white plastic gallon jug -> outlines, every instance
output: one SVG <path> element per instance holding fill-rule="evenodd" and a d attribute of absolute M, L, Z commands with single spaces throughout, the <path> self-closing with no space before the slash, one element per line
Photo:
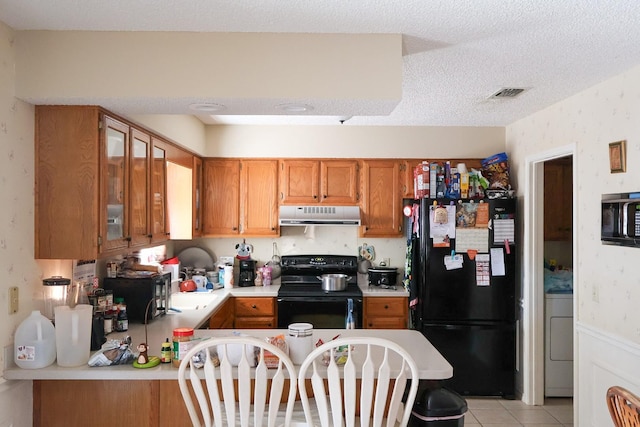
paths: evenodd
<path fill-rule="evenodd" d="M 48 366 L 54 362 L 56 358 L 56 342 L 55 329 L 51 321 L 41 314 L 39 310 L 34 310 L 18 327 L 16 331 L 14 343 L 14 350 L 15 362 L 20 368 L 33 369 L 42 368 Z"/>
<path fill-rule="evenodd" d="M 86 304 L 79 304 L 72 308 L 65 306 L 58 306 L 54 308 L 55 314 L 55 323 L 57 359 L 57 365 L 64 367 L 73 367 L 80 366 L 88 362 L 90 355 L 90 346 L 93 306 Z"/>

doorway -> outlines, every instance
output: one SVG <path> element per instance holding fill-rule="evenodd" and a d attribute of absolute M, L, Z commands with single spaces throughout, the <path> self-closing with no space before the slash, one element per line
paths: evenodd
<path fill-rule="evenodd" d="M 573 397 L 573 250 L 572 246 L 573 228 L 573 156 L 565 156 L 544 161 L 544 265 L 543 269 L 544 295 L 544 397 Z"/>
<path fill-rule="evenodd" d="M 576 187 L 575 172 L 577 168 L 576 157 L 576 144 L 572 144 L 526 158 L 525 184 L 523 236 L 523 248 L 522 323 L 520 329 L 522 340 L 522 401 L 529 405 L 544 405 L 545 387 L 544 388 L 545 333 L 544 304 L 545 300 L 544 283 L 544 260 L 545 256 L 544 243 L 544 163 L 562 157 L 571 156 L 573 160 L 572 197 L 573 214 L 571 223 L 575 224 L 576 210 Z M 575 233 L 573 233 L 570 244 L 574 259 L 579 259 Z M 574 289 L 573 298 L 574 313 L 576 302 L 579 298 L 578 289 Z M 574 349 L 574 370 L 578 364 L 577 353 Z M 573 283 L 577 283 L 577 271 L 573 270 Z M 575 343 L 575 321 L 572 321 L 572 331 Z M 577 378 L 574 374 L 574 391 L 576 391 Z M 574 395 L 574 400 L 578 397 Z"/>

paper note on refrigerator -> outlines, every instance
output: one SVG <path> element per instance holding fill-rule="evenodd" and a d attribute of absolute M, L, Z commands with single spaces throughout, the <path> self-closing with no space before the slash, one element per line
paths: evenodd
<path fill-rule="evenodd" d="M 463 257 L 460 253 L 452 256 L 445 256 L 444 258 L 444 262 L 446 269 L 446 270 L 461 269 L 463 266 Z"/>
<path fill-rule="evenodd" d="M 493 276 L 505 276 L 505 271 L 504 252 L 503 248 L 491 248 L 490 252 L 491 258 L 491 271 Z"/>
<path fill-rule="evenodd" d="M 504 245 L 506 240 L 513 243 L 514 242 L 515 224 L 515 219 L 493 219 L 494 236 L 493 243 L 496 244 Z"/>
<path fill-rule="evenodd" d="M 487 253 L 489 249 L 489 232 L 487 228 L 480 229 L 468 228 L 457 228 L 456 233 L 455 248 L 456 252 L 467 252 L 470 248 L 482 253 Z"/>
<path fill-rule="evenodd" d="M 477 286 L 490 286 L 490 258 L 489 254 L 477 254 L 475 259 L 476 267 L 476 282 Z"/>

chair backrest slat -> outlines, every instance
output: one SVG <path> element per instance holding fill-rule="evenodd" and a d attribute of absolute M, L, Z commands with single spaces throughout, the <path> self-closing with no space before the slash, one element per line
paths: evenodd
<path fill-rule="evenodd" d="M 352 357 L 351 356 L 351 346 L 348 347 L 348 358 L 345 364 L 343 374 L 344 372 L 344 402 L 346 423 L 346 427 L 355 427 L 356 405 L 357 379 L 356 381 L 356 367 Z"/>
<path fill-rule="evenodd" d="M 264 349 L 261 347 L 260 352 L 259 362 L 255 370 L 255 384 L 254 407 L 254 426 L 259 427 L 263 426 L 264 410 L 267 401 L 266 397 L 267 383 L 267 367 L 264 358 Z"/>

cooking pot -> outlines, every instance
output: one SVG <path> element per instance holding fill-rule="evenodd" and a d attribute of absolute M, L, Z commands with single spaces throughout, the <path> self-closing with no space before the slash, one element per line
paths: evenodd
<path fill-rule="evenodd" d="M 368 269 L 368 275 L 369 285 L 374 286 L 379 286 L 388 288 L 392 287 L 395 288 L 398 273 L 397 268 L 387 267 L 373 267 Z"/>
<path fill-rule="evenodd" d="M 322 284 L 322 290 L 325 292 L 338 291 L 342 291 L 346 289 L 347 285 L 347 281 L 351 278 L 345 274 L 324 274 L 321 276 L 316 276 L 321 280 Z"/>
<path fill-rule="evenodd" d="M 179 285 L 180 292 L 191 292 L 196 291 L 197 287 L 197 285 L 195 281 L 191 279 L 187 280 L 183 280 Z"/>

